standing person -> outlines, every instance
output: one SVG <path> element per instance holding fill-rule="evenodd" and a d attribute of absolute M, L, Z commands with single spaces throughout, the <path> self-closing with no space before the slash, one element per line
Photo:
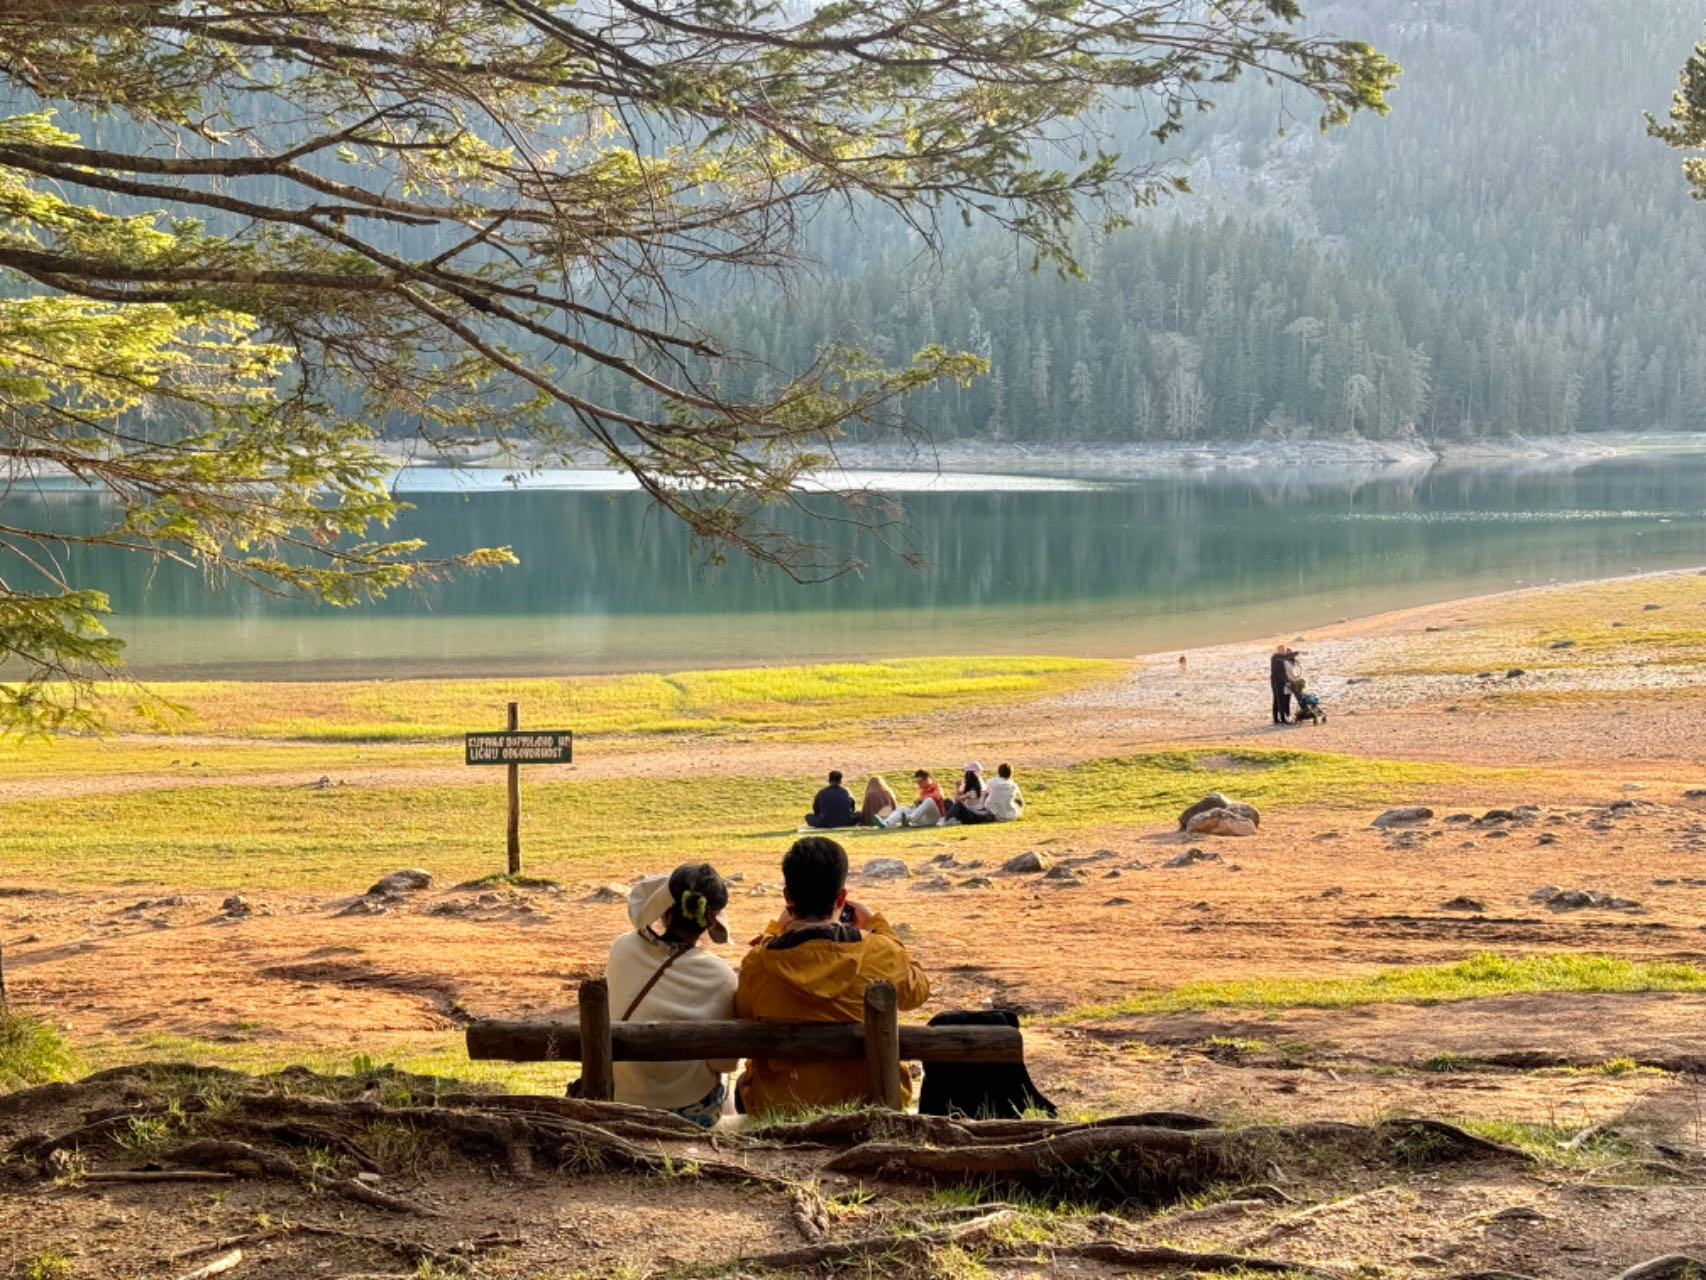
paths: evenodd
<path fill-rule="evenodd" d="M 974 763 L 966 766 L 962 782 L 957 789 L 955 800 L 947 812 L 945 821 L 971 825 L 994 822 L 995 818 L 988 808 L 987 794 L 980 767 Z"/>
<path fill-rule="evenodd" d="M 1270 683 L 1273 701 L 1272 709 L 1274 725 L 1289 723 L 1291 719 L 1289 682 L 1290 678 L 1289 663 L 1290 648 L 1282 642 L 1276 648 L 1270 659 Z"/>
<path fill-rule="evenodd" d="M 611 948 L 606 972 L 611 1008 L 618 1021 L 720 1021 L 734 1018 L 737 977 L 729 963 L 699 945 L 706 936 L 719 945 L 728 941 L 725 913 L 729 893 L 720 875 L 708 864 L 683 864 L 668 875 L 655 875 L 641 881 L 630 890 L 628 910 L 634 929 L 618 938 Z M 726 1093 L 722 1073 L 737 1069 L 738 1061 L 711 1060 L 680 1062 L 618 1062 L 613 1065 L 615 1101 L 674 1112 L 707 1129 L 722 1115 Z"/>
<path fill-rule="evenodd" d="M 1014 821 L 1022 815 L 1024 803 L 1018 783 L 1013 779 L 1011 766 L 1005 762 L 998 766 L 997 777 L 988 782 L 986 790 L 986 808 L 996 821 Z"/>
<path fill-rule="evenodd" d="M 861 825 L 878 826 L 899 806 L 894 792 L 880 775 L 874 775 L 867 781 L 860 816 Z"/>
<path fill-rule="evenodd" d="M 828 775 L 828 784 L 819 791 L 814 798 L 812 810 L 805 820 L 807 826 L 819 829 L 833 829 L 858 825 L 859 819 L 856 805 L 851 793 L 842 783 L 843 775 L 839 770 L 832 770 Z"/>
<path fill-rule="evenodd" d="M 885 826 L 934 826 L 941 822 L 947 812 L 949 805 L 940 786 L 928 770 L 920 769 L 915 772 L 914 779 L 918 789 L 918 799 L 911 808 L 900 808 L 885 822 Z"/>
<path fill-rule="evenodd" d="M 929 997 L 930 983 L 881 914 L 846 898 L 847 856 L 843 847 L 828 837 L 810 836 L 796 840 L 781 862 L 787 908 L 767 926 L 741 965 L 734 1007 L 739 1018 L 785 1022 L 862 1022 L 865 988 L 874 980 L 893 982 L 901 1011 L 916 1009 Z M 775 1059 L 750 1059 L 736 1084 L 736 1108 L 746 1113 L 882 1101 L 871 1096 L 864 1060 L 806 1062 Z M 903 1072 L 902 1089 L 910 1097 L 911 1081 Z"/>

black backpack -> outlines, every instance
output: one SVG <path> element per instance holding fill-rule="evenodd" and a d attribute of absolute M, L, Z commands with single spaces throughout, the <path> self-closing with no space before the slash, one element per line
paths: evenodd
<path fill-rule="evenodd" d="M 1023 1063 L 967 1063 L 925 1062 L 919 1101 L 919 1114 L 948 1116 L 955 1115 L 985 1119 L 1020 1119 L 1027 1110 L 1040 1110 L 1052 1117 L 1058 1112 L 1054 1104 L 1036 1089 Z M 1018 1015 L 1006 1010 L 943 1012 L 930 1019 L 929 1026 L 1003 1025 L 1018 1028 Z"/>

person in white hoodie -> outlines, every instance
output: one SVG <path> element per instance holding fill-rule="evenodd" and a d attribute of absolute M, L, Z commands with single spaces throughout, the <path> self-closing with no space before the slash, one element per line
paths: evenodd
<path fill-rule="evenodd" d="M 1013 778 L 1011 766 L 1005 762 L 998 766 L 997 777 L 986 782 L 985 809 L 998 821 L 1014 821 L 1022 815 L 1024 803 L 1018 784 Z"/>
<path fill-rule="evenodd" d="M 668 875 L 651 876 L 631 888 L 628 907 L 634 929 L 618 938 L 611 948 L 606 975 L 614 1021 L 733 1020 L 737 975 L 727 962 L 699 944 L 707 937 L 721 946 L 729 941 L 725 913 L 729 891 L 718 873 L 709 864 L 684 864 Z M 615 1101 L 670 1111 L 709 1129 L 722 1114 L 725 1096 L 723 1073 L 737 1069 L 738 1061 L 618 1062 L 614 1064 Z"/>

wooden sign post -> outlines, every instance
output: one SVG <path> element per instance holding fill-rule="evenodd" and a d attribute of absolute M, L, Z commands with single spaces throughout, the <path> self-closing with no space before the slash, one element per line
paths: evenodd
<path fill-rule="evenodd" d="M 544 730 L 522 733 L 519 729 L 518 703 L 510 702 L 507 709 L 507 731 L 494 733 L 466 733 L 465 738 L 465 764 L 470 765 L 507 765 L 508 814 L 507 821 L 508 874 L 519 875 L 522 867 L 519 834 L 520 809 L 519 766 L 524 763 L 572 763 L 572 730 Z"/>

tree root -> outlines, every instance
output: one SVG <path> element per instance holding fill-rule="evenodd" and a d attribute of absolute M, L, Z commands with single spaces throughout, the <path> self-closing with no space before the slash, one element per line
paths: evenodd
<path fill-rule="evenodd" d="M 827 1237 L 830 1223 L 827 1208 L 820 1196 L 812 1189 L 803 1185 L 794 1190 L 790 1200 L 790 1219 L 804 1240 L 813 1243 L 821 1242 Z"/>
<path fill-rule="evenodd" d="M 1697 1275 L 1706 1269 L 1706 1260 L 1694 1255 L 1672 1254 L 1642 1262 L 1620 1273 L 1613 1280 L 1680 1280 L 1684 1277 Z"/>
<path fill-rule="evenodd" d="M 241 1248 L 234 1248 L 207 1263 L 180 1277 L 179 1280 L 209 1280 L 213 1277 L 233 1269 L 243 1261 L 244 1255 Z"/>
<path fill-rule="evenodd" d="M 1393 1121 L 1369 1128 L 1331 1122 L 1224 1130 L 1184 1131 L 1153 1127 L 1066 1127 L 1030 1142 L 929 1148 L 893 1142 L 866 1142 L 831 1159 L 822 1167 L 829 1172 L 940 1184 L 980 1180 L 1091 1195 L 1109 1200 L 1159 1202 L 1218 1183 L 1247 1181 L 1284 1157 L 1299 1163 L 1332 1158 L 1410 1166 L 1468 1159 L 1531 1159 L 1526 1154 L 1435 1121 Z"/>
<path fill-rule="evenodd" d="M 892 1255 L 913 1254 L 944 1245 L 958 1243 L 983 1236 L 993 1227 L 1013 1219 L 1013 1211 L 999 1210 L 959 1223 L 910 1235 L 887 1234 L 863 1237 L 841 1242 L 821 1243 L 764 1255 L 744 1257 L 739 1260 L 742 1270 L 753 1268 L 768 1270 L 802 1270 Z"/>
<path fill-rule="evenodd" d="M 168 1169 L 166 1170 L 100 1171 L 82 1174 L 78 1181 L 89 1184 L 116 1183 L 141 1183 L 179 1181 L 223 1182 L 235 1180 L 236 1174 L 197 1169 Z"/>
<path fill-rule="evenodd" d="M 1142 1113 L 1080 1123 L 1064 1123 L 1051 1120 L 984 1120 L 895 1113 L 875 1109 L 822 1116 L 806 1122 L 772 1124 L 752 1132 L 755 1138 L 791 1145 L 850 1145 L 878 1141 L 891 1141 L 947 1147 L 1011 1144 L 1090 1129 L 1154 1127 L 1184 1131 L 1214 1128 L 1212 1120 L 1186 1113 L 1166 1111 Z"/>
<path fill-rule="evenodd" d="M 1144 1269 L 1187 1266 L 1197 1271 L 1217 1271 L 1295 1275 L 1319 1278 L 1323 1280 L 1345 1280 L 1349 1272 L 1291 1260 L 1270 1258 L 1252 1254 L 1209 1251 L 1202 1252 L 1168 1246 L 1133 1246 L 1107 1240 L 1095 1240 L 1083 1243 L 1056 1247 L 1051 1250 L 1058 1257 L 1065 1256 L 1110 1263 L 1129 1268 Z"/>

